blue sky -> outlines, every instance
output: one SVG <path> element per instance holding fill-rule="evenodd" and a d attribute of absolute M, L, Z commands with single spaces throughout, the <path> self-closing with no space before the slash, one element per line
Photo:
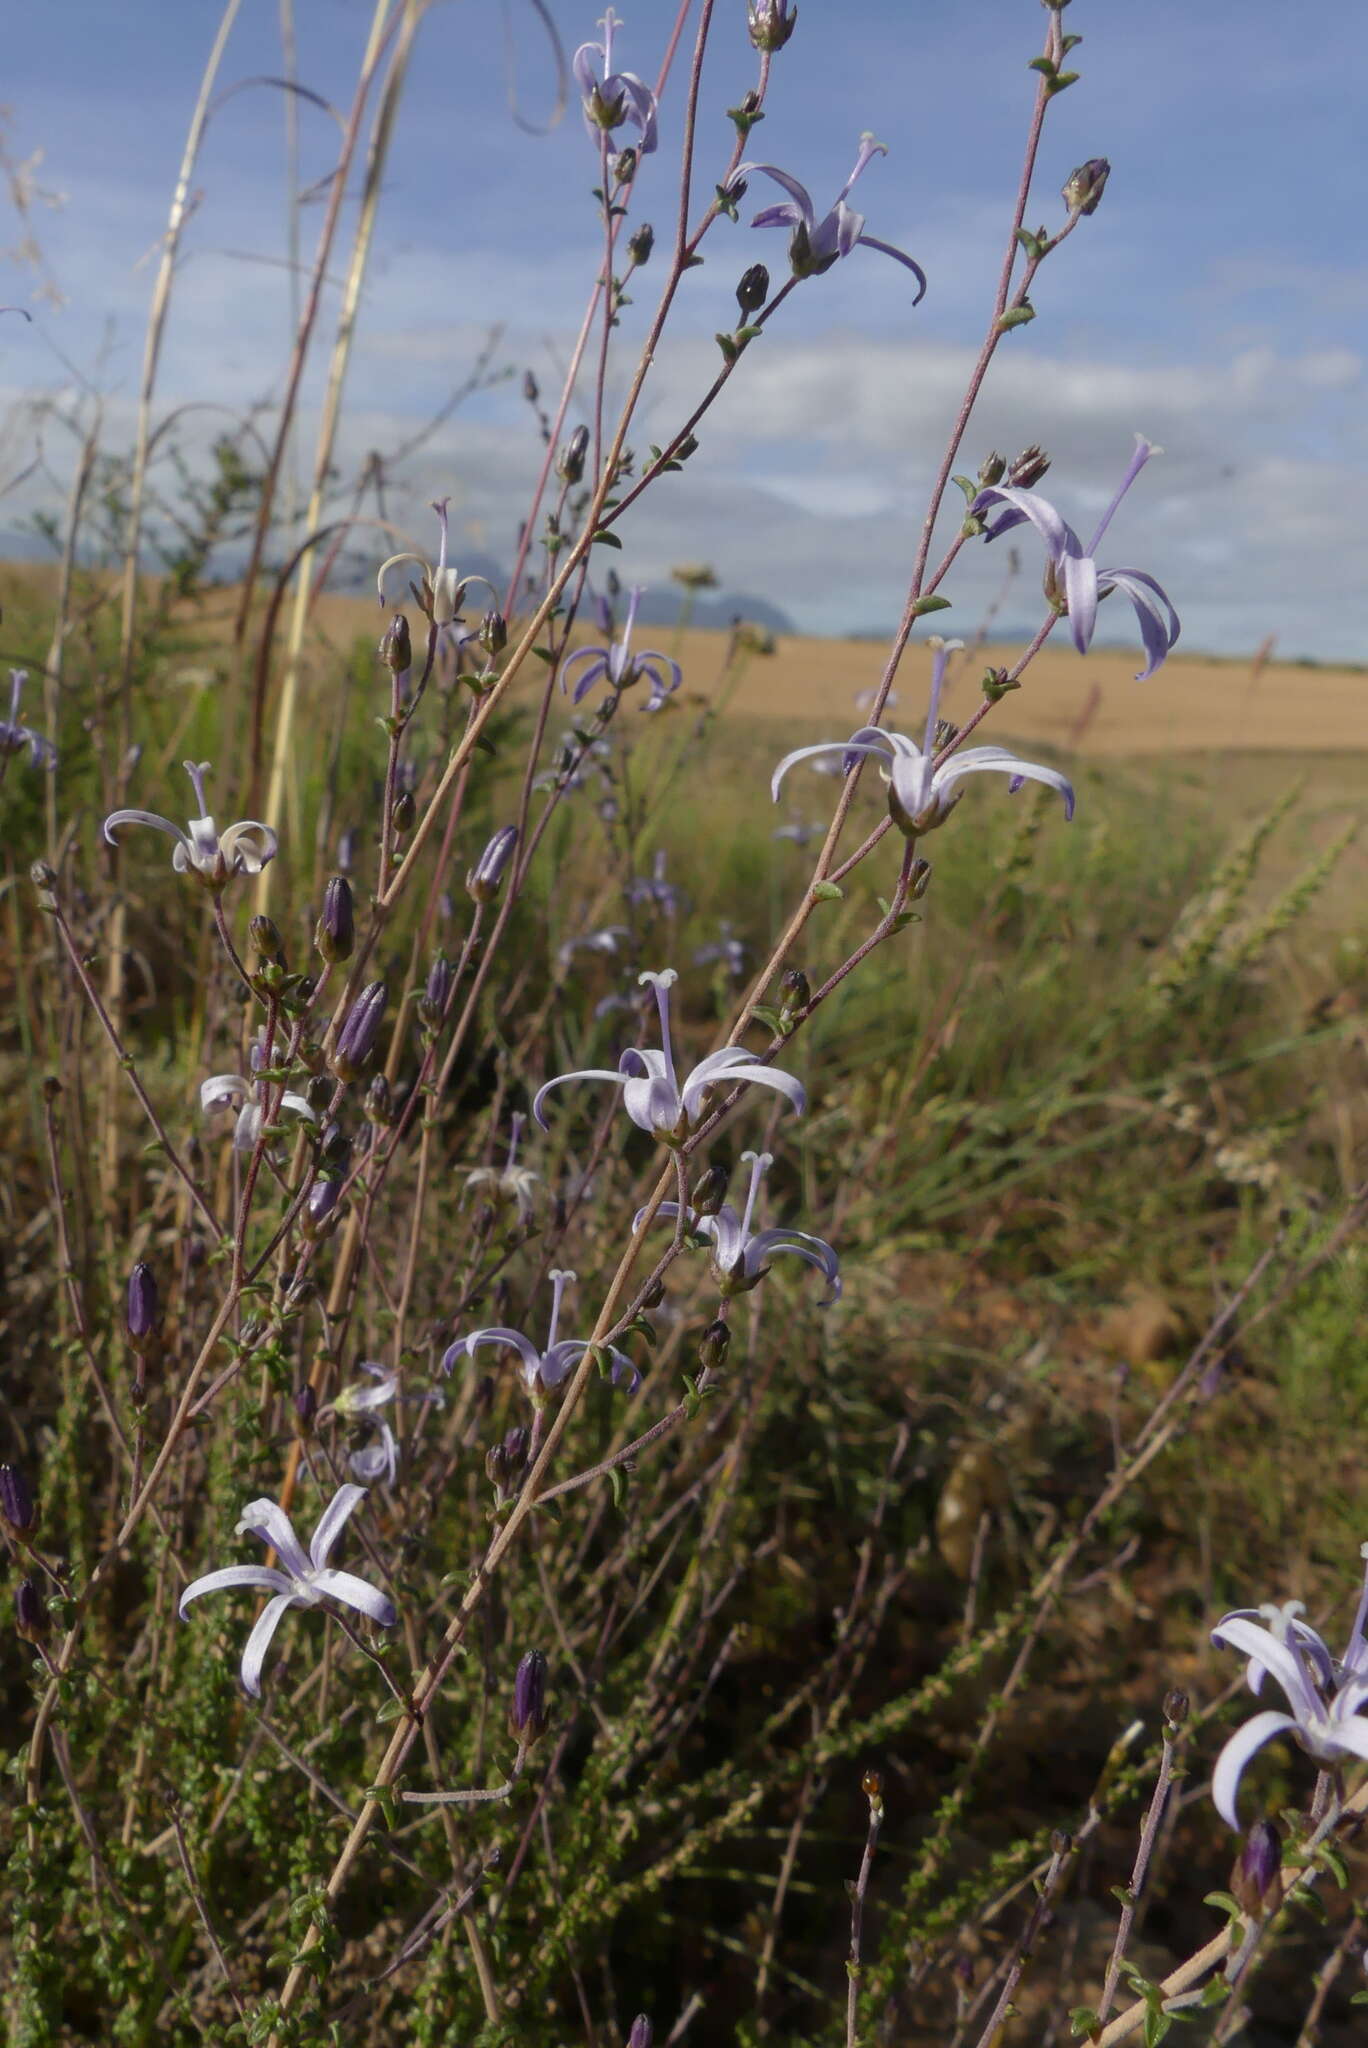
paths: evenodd
<path fill-rule="evenodd" d="M 1295 31 L 1285 6 L 1241 0 L 1074 0 L 1066 14 L 1081 80 L 1052 107 L 1030 219 L 1059 220 L 1058 186 L 1080 159 L 1106 154 L 1114 168 L 1104 203 L 1040 274 L 1035 324 L 1007 338 L 964 455 L 1041 440 L 1055 457 L 1046 492 L 1081 527 L 1107 499 L 1139 430 L 1163 444 L 1113 528 L 1117 564 L 1151 570 L 1171 591 L 1191 646 L 1243 654 L 1274 633 L 1283 654 L 1368 659 L 1365 587 L 1363 156 L 1352 83 L 1366 75 L 1368 13 L 1332 6 Z M 801 0 L 798 32 L 777 60 L 755 152 L 800 176 L 824 210 L 869 128 L 889 146 L 857 188 L 870 230 L 916 255 L 931 283 L 917 309 L 903 269 L 864 248 L 796 292 L 706 425 L 698 458 L 646 499 L 626 538 L 623 573 L 656 584 L 678 560 L 712 559 L 728 587 L 766 595 L 811 631 L 870 630 L 896 616 L 929 476 L 986 318 L 1017 173 L 1044 16 L 1036 1 Z M 526 0 L 437 0 L 426 17 L 393 152 L 351 384 L 342 465 L 401 444 L 462 379 L 491 321 L 504 322 L 501 359 L 553 389 L 594 272 L 593 156 L 576 108 L 546 136 L 528 136 L 509 115 L 509 49 L 524 116 L 549 113 L 554 83 L 544 37 Z M 7 144 L 62 201 L 34 215 L 61 305 L 34 297 L 34 273 L 11 261 L 0 293 L 36 317 L 3 323 L 1 480 L 43 450 L 43 465 L 0 505 L 0 544 L 12 548 L 20 514 L 63 489 L 71 453 L 63 429 L 35 415 L 34 398 L 69 402 L 82 378 L 103 394 L 110 437 L 128 434 L 157 241 L 218 7 L 185 0 L 48 0 L 7 24 Z M 256 85 L 221 104 L 211 123 L 159 387 L 162 405 L 268 406 L 279 391 L 289 328 L 283 95 Z M 504 559 L 538 450 L 515 380 L 462 409 L 392 480 L 389 515 L 419 541 L 427 538 L 426 500 L 450 491 L 463 540 Z M 783 274 L 784 235 L 719 222 L 685 291 L 635 441 L 663 440 L 713 373 L 738 273 L 759 258 Z M 300 81 L 344 106 L 371 15 L 370 0 L 296 0 Z M 719 0 L 700 123 L 699 181 L 727 160 L 726 112 L 753 78 L 742 0 Z M 225 85 L 282 70 L 277 0 L 245 0 L 221 77 Z M 663 0 L 623 0 L 618 61 L 652 78 L 675 10 Z M 970 629 L 1001 577 L 1000 547 L 973 551 L 951 587 L 958 629 Z M 667 115 L 661 149 L 637 180 L 635 214 L 667 229 L 677 129 Z M 336 133 L 326 114 L 301 111 L 304 182 L 327 169 Z M 1037 558 L 1029 541 L 1003 619 L 1029 626 L 1038 615 Z M 595 10 L 549 1 L 566 48 L 595 33 Z M 623 321 L 621 380 L 661 273 L 655 267 Z M 741 221 L 778 192 L 755 179 Z M 306 254 L 321 216 L 316 204 L 302 218 Z M 191 441 L 222 416 L 187 415 Z"/>

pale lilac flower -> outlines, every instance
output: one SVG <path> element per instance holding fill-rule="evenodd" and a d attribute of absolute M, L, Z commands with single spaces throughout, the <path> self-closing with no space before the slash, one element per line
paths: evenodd
<path fill-rule="evenodd" d="M 572 60 L 572 69 L 581 93 L 585 122 L 591 136 L 596 139 L 626 123 L 639 131 L 638 154 L 651 154 L 657 146 L 657 97 L 635 73 L 613 71 L 613 31 L 623 25 L 610 6 L 599 23 L 605 35 L 602 43 L 586 42 L 577 49 Z"/>
<path fill-rule="evenodd" d="M 630 1047 L 621 1054 L 618 1070 L 579 1070 L 551 1079 L 539 1089 L 533 1103 L 533 1116 L 546 1128 L 542 1106 L 551 1089 L 578 1079 L 604 1080 L 622 1088 L 624 1107 L 635 1125 L 669 1142 L 680 1142 L 705 1118 L 704 1100 L 711 1090 L 747 1083 L 770 1087 L 786 1097 L 798 1115 L 806 1106 L 805 1092 L 795 1077 L 759 1062 L 748 1049 L 730 1044 L 704 1057 L 680 1083 L 675 1068 L 669 1020 L 669 990 L 678 978 L 674 970 L 641 973 L 639 984 L 653 987 L 661 1026 L 662 1050 Z"/>
<path fill-rule="evenodd" d="M 28 679 L 27 670 L 10 669 L 11 697 L 9 719 L 0 719 L 0 757 L 10 757 L 28 747 L 34 767 L 55 768 L 57 759 L 56 749 L 49 740 L 34 730 L 20 723 L 18 717 L 21 694 Z"/>
<path fill-rule="evenodd" d="M 795 821 L 774 830 L 772 837 L 776 840 L 790 840 L 800 849 L 805 848 L 816 837 L 823 833 L 826 828 L 822 823 L 815 821 Z"/>
<path fill-rule="evenodd" d="M 358 1480 L 368 1483 L 381 1479 L 392 1488 L 397 1471 L 398 1445 L 390 1424 L 373 1412 L 395 1399 L 398 1388 L 398 1377 L 376 1362 L 360 1361 L 359 1370 L 372 1377 L 373 1385 L 355 1382 L 341 1390 L 331 1405 L 332 1412 L 345 1418 L 370 1417 L 379 1433 L 378 1439 L 352 1452 L 348 1459 L 348 1466 Z"/>
<path fill-rule="evenodd" d="M 503 1168 L 477 1167 L 467 1173 L 466 1190 L 467 1195 L 479 1186 L 487 1189 L 492 1200 L 514 1204 L 520 1222 L 525 1226 L 532 1220 L 534 1208 L 534 1190 L 543 1177 L 517 1162 L 518 1147 L 525 1120 L 521 1113 L 514 1113 L 511 1118 L 511 1129 L 506 1160 Z"/>
<path fill-rule="evenodd" d="M 611 1363 L 613 1384 L 627 1383 L 632 1393 L 640 1383 L 640 1374 L 630 1358 L 610 1344 L 591 1346 L 587 1340 L 557 1339 L 563 1293 L 578 1277 L 571 1271 L 551 1270 L 553 1297 L 547 1343 L 541 1351 L 522 1333 L 502 1326 L 483 1327 L 456 1341 L 444 1353 L 440 1367 L 450 1374 L 462 1354 L 471 1359 L 480 1345 L 497 1345 L 518 1352 L 525 1387 L 538 1400 L 542 1392 L 560 1384 L 589 1349 L 598 1349 Z"/>
<path fill-rule="evenodd" d="M 722 964 L 733 979 L 740 980 L 746 972 L 748 950 L 745 941 L 737 936 L 733 924 L 725 919 L 719 922 L 717 939 L 697 949 L 693 956 L 693 965 Z"/>
<path fill-rule="evenodd" d="M 233 1139 L 234 1150 L 251 1151 L 256 1144 L 262 1125 L 267 1090 L 275 1084 L 262 1083 L 258 1071 L 262 1057 L 261 1043 L 257 1041 L 250 1050 L 251 1077 L 247 1078 L 232 1074 L 211 1076 L 200 1085 L 200 1109 L 206 1113 L 222 1107 L 232 1107 L 238 1110 Z M 273 1120 L 284 1114 L 317 1124 L 317 1115 L 305 1097 L 286 1089 L 271 1106 Z"/>
<path fill-rule="evenodd" d="M 1133 607 L 1148 662 L 1136 680 L 1148 679 L 1165 660 L 1180 636 L 1180 621 L 1163 588 L 1149 574 L 1131 569 L 1098 569 L 1095 552 L 1124 496 L 1151 455 L 1163 452 L 1137 434 L 1136 451 L 1122 481 L 1086 547 L 1050 503 L 1036 493 L 1008 485 L 994 486 L 979 492 L 968 510 L 981 517 L 994 503 L 1008 508 L 987 522 L 986 537 L 991 540 L 1021 523 L 1030 522 L 1042 537 L 1048 552 L 1047 593 L 1067 618 L 1077 652 L 1085 653 L 1092 642 L 1100 598 L 1118 589 Z"/>
<path fill-rule="evenodd" d="M 470 584 L 479 582 L 494 596 L 492 587 L 483 576 L 473 575 L 462 578 L 448 563 L 448 498 L 431 504 L 439 523 L 439 552 L 435 566 L 414 552 L 400 552 L 387 559 L 377 572 L 377 588 L 381 605 L 386 604 L 385 583 L 391 569 L 410 563 L 422 572 L 421 603 L 427 615 L 437 628 L 449 628 L 455 623 Z"/>
<path fill-rule="evenodd" d="M 202 782 L 211 767 L 210 762 L 184 764 L 203 815 L 190 820 L 186 832 L 165 817 L 138 809 L 119 809 L 104 820 L 103 835 L 109 845 L 117 844 L 113 829 L 124 824 L 143 824 L 166 833 L 178 842 L 172 854 L 173 866 L 177 873 L 191 873 L 217 895 L 234 874 L 257 874 L 277 853 L 278 843 L 274 830 L 258 820 L 245 820 L 232 824 L 219 835 L 208 809 Z"/>
<path fill-rule="evenodd" d="M 682 683 L 681 665 L 658 650 L 647 649 L 636 655 L 631 650 L 631 640 L 643 587 L 638 586 L 631 589 L 621 637 L 607 645 L 592 645 L 575 650 L 563 664 L 561 674 L 562 690 L 568 687 L 572 671 L 585 664 L 574 689 L 572 701 L 578 704 L 597 682 L 605 680 L 614 691 L 626 690 L 645 676 L 651 683 L 651 694 L 645 710 L 658 710 Z"/>
<path fill-rule="evenodd" d="M 615 956 L 631 943 L 632 933 L 627 925 L 611 925 L 566 941 L 558 948 L 557 959 L 559 966 L 568 966 L 577 952 L 582 950 L 600 954 Z"/>
<path fill-rule="evenodd" d="M 790 199 L 763 209 L 752 219 L 752 227 L 779 225 L 791 227 L 790 262 L 795 278 L 823 274 L 860 244 L 876 249 L 907 267 L 916 277 L 919 286 L 913 305 L 919 303 L 928 286 L 923 268 L 901 250 L 864 232 L 864 217 L 846 204 L 847 196 L 874 156 L 887 154 L 886 147 L 865 132 L 854 167 L 829 212 L 818 222 L 809 192 L 798 180 L 776 166 L 756 161 L 742 163 L 727 181 L 729 191 L 757 172 L 763 173 L 789 193 Z"/>
<path fill-rule="evenodd" d="M 627 884 L 624 892 L 628 901 L 634 904 L 647 904 L 669 916 L 677 916 L 682 906 L 681 891 L 667 879 L 667 852 L 662 847 L 654 853 L 651 876 L 634 876 Z"/>
<path fill-rule="evenodd" d="M 181 1595 L 179 1610 L 182 1620 L 189 1602 L 209 1592 L 251 1586 L 273 1593 L 250 1633 L 241 1660 L 241 1680 L 248 1694 L 260 1698 L 262 1668 L 268 1647 L 286 1610 L 293 1606 L 316 1607 L 329 1597 L 355 1609 L 379 1626 L 388 1627 L 396 1620 L 396 1611 L 389 1597 L 353 1574 L 330 1568 L 328 1560 L 344 1525 L 367 1491 L 364 1487 L 344 1483 L 323 1513 L 306 1555 L 288 1517 L 275 1501 L 263 1497 L 247 1504 L 234 1533 L 252 1533 L 278 1554 L 279 1568 L 246 1565 L 223 1568 L 196 1579 Z"/>
<path fill-rule="evenodd" d="M 1348 1755 L 1368 1759 L 1368 1718 L 1359 1711 L 1368 1705 L 1368 1643 L 1365 1639 L 1365 1622 L 1368 1618 L 1368 1580 L 1366 1576 L 1346 1654 L 1337 1661 L 1319 1634 L 1300 1618 L 1302 1604 L 1266 1605 L 1256 1610 L 1237 1610 L 1223 1617 L 1212 1632 L 1212 1642 L 1234 1648 L 1248 1657 L 1247 1683 L 1256 1696 L 1270 1674 L 1284 1691 L 1290 1712 L 1268 1710 L 1255 1715 L 1225 1743 L 1213 1774 L 1212 1794 L 1218 1813 L 1233 1828 L 1238 1828 L 1237 1801 L 1239 1783 L 1246 1765 L 1263 1745 L 1281 1733 L 1291 1733 L 1303 1749 L 1323 1765 L 1334 1765 Z M 1367 1543 L 1360 1554 L 1368 1560 Z"/>
<path fill-rule="evenodd" d="M 933 664 L 930 704 L 923 746 L 906 736 L 874 726 L 861 727 L 848 741 L 821 743 L 792 751 L 777 765 L 772 778 L 772 796 L 777 802 L 780 785 L 789 768 L 802 759 L 836 756 L 847 771 L 860 755 L 882 757 L 882 771 L 889 785 L 889 812 L 901 830 L 910 835 L 921 835 L 943 824 L 964 791 L 955 786 L 970 774 L 992 771 L 1009 775 L 1013 792 L 1029 779 L 1058 790 L 1064 802 L 1066 818 L 1073 817 L 1074 792 L 1067 778 L 1058 770 L 1022 760 L 998 745 L 965 748 L 936 767 L 936 740 L 940 695 L 949 654 L 963 643 L 932 640 Z"/>
<path fill-rule="evenodd" d="M 688 1229 L 713 1240 L 711 1267 L 714 1280 L 725 1296 L 753 1289 L 769 1270 L 767 1259 L 780 1252 L 788 1252 L 823 1272 L 830 1288 L 820 1305 L 829 1306 L 840 1298 L 842 1289 L 838 1256 L 827 1242 L 812 1234 L 787 1228 L 750 1229 L 764 1173 L 773 1162 L 770 1153 L 743 1152 L 742 1163 L 751 1163 L 752 1171 L 744 1208 L 739 1218 L 733 1204 L 725 1203 L 716 1214 L 688 1215 Z M 659 1219 L 674 1220 L 680 1214 L 678 1203 L 663 1202 L 656 1213 Z M 634 1219 L 633 1231 L 641 1229 L 646 1212 L 643 1208 Z"/>

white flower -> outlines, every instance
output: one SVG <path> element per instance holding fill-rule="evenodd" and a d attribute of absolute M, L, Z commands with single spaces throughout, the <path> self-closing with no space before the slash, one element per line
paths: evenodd
<path fill-rule="evenodd" d="M 250 1586 L 269 1590 L 273 1593 L 248 1636 L 241 1663 L 241 1680 L 249 1695 L 260 1697 L 263 1660 L 284 1612 L 292 1606 L 315 1607 L 329 1597 L 357 1610 L 382 1628 L 394 1624 L 396 1609 L 388 1597 L 355 1575 L 330 1568 L 327 1560 L 348 1518 L 367 1492 L 364 1487 L 346 1484 L 339 1489 L 318 1523 L 306 1555 L 287 1516 L 277 1503 L 265 1497 L 248 1503 L 236 1527 L 236 1533 L 250 1532 L 278 1553 L 280 1568 L 247 1565 L 227 1567 L 200 1577 L 183 1591 L 178 1609 L 183 1620 L 188 1603 L 209 1592 Z"/>
<path fill-rule="evenodd" d="M 392 568 L 411 563 L 422 572 L 423 582 L 420 597 L 423 609 L 434 625 L 440 628 L 453 626 L 470 583 L 480 582 L 495 595 L 486 578 L 478 576 L 463 578 L 447 563 L 449 498 L 433 503 L 432 508 L 438 517 L 440 534 L 438 560 L 434 568 L 421 556 L 411 552 L 396 553 L 384 562 L 377 573 L 377 587 L 381 606 L 386 603 L 385 590 L 386 579 Z"/>
<path fill-rule="evenodd" d="M 234 874 L 257 874 L 277 853 L 277 835 L 268 825 L 256 820 L 242 820 L 227 827 L 220 836 L 209 813 L 202 780 L 212 764 L 185 762 L 203 816 L 191 819 L 185 831 L 165 817 L 138 809 L 119 809 L 104 820 L 103 835 L 108 844 L 117 844 L 113 828 L 128 823 L 148 825 L 173 837 L 178 842 L 173 853 L 173 866 L 178 873 L 191 873 L 217 895 Z"/>
<path fill-rule="evenodd" d="M 250 1151 L 255 1147 L 262 1125 L 267 1086 L 255 1070 L 261 1057 L 260 1043 L 252 1046 L 251 1061 L 254 1070 L 250 1079 L 229 1073 L 208 1077 L 200 1087 L 201 1110 L 206 1113 L 225 1106 L 239 1110 L 234 1130 L 233 1143 L 235 1150 Z M 284 1113 L 316 1124 L 317 1114 L 303 1096 L 286 1089 L 270 1106 L 273 1119 Z"/>

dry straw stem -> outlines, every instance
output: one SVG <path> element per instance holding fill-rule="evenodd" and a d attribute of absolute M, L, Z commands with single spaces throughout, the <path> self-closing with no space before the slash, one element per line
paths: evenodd
<path fill-rule="evenodd" d="M 313 482 L 305 519 L 305 533 L 312 538 L 318 534 L 340 417 L 343 392 L 355 336 L 358 307 L 372 247 L 386 161 L 416 33 L 430 0 L 407 0 L 381 95 L 368 150 L 360 211 L 337 326 L 316 447 Z M 300 557 L 275 726 L 271 769 L 264 818 L 278 829 L 284 797 L 284 779 L 290 755 L 305 630 L 313 592 L 314 554 L 312 544 Z M 362 81 L 369 79 L 381 46 L 389 0 L 379 0 L 362 69 Z M 270 868 L 263 868 L 257 883 L 257 910 L 265 912 L 270 894 Z M 336 184 L 339 193 L 345 181 L 340 167 Z"/>

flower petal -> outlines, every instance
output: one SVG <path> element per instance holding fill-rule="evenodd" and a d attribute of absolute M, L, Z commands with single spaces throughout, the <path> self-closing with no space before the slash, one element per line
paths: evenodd
<path fill-rule="evenodd" d="M 102 830 L 106 843 L 116 845 L 113 828 L 122 824 L 139 824 L 149 826 L 173 837 L 184 846 L 189 844 L 185 832 L 171 821 L 160 815 L 137 809 L 119 809 L 105 819 Z"/>
<path fill-rule="evenodd" d="M 1100 576 L 1100 589 L 1119 589 L 1131 603 L 1140 630 L 1148 665 L 1137 675 L 1136 680 L 1147 680 L 1163 662 L 1179 638 L 1180 624 L 1177 614 L 1160 585 L 1145 573 L 1131 570 L 1107 570 Z"/>
<path fill-rule="evenodd" d="M 250 1586 L 279 1593 L 293 1593 L 292 1581 L 286 1574 L 269 1567 L 244 1565 L 223 1568 L 196 1579 L 182 1593 L 179 1604 L 180 1619 L 184 1619 L 187 1604 L 205 1594 L 216 1591 Z"/>
<path fill-rule="evenodd" d="M 1035 493 L 1016 487 L 1004 485 L 986 488 L 978 493 L 968 508 L 972 514 L 981 515 L 990 504 L 999 503 L 1010 505 L 1021 518 L 1029 520 L 1040 534 L 1053 561 L 1057 562 L 1066 554 L 1082 555 L 1081 545 L 1073 531 L 1049 502 Z M 999 521 L 987 537 L 994 538 L 1006 527 Z"/>
<path fill-rule="evenodd" d="M 392 1601 L 383 1593 L 352 1573 L 323 1568 L 316 1573 L 313 1583 L 318 1591 L 357 1610 L 382 1627 L 390 1627 L 397 1618 L 397 1611 Z M 358 1494 L 366 1489 L 356 1488 Z"/>
<path fill-rule="evenodd" d="M 919 288 L 912 303 L 915 307 L 925 295 L 927 288 L 927 277 L 921 266 L 903 251 L 878 238 L 861 231 L 855 239 L 862 245 L 870 247 L 894 259 L 910 270 L 918 281 Z"/>
<path fill-rule="evenodd" d="M 541 1107 L 546 1097 L 552 1089 L 570 1082 L 588 1079 L 607 1081 L 617 1085 L 623 1085 L 626 1077 L 617 1071 L 588 1069 L 574 1071 L 553 1078 L 540 1088 L 533 1100 L 532 1113 L 535 1120 L 543 1129 L 550 1129 Z"/>
<path fill-rule="evenodd" d="M 1081 654 L 1087 653 L 1095 630 L 1098 598 L 1098 577 L 1096 564 L 1093 557 L 1066 552 L 1061 563 L 1064 594 L 1068 609 L 1069 628 L 1077 651 Z"/>
<path fill-rule="evenodd" d="M 277 1553 L 286 1571 L 293 1580 L 307 1575 L 310 1563 L 293 1529 L 290 1519 L 273 1499 L 260 1498 L 247 1504 L 237 1522 L 235 1534 L 251 1533 Z"/>
<path fill-rule="evenodd" d="M 345 1524 L 366 1494 L 366 1488 L 348 1483 L 341 1486 L 321 1516 L 310 1543 L 309 1555 L 315 1573 L 322 1572 Z"/>
<path fill-rule="evenodd" d="M 515 1350 L 522 1361 L 525 1375 L 530 1385 L 542 1367 L 542 1354 L 523 1333 L 499 1326 L 489 1326 L 471 1333 L 462 1343 L 468 1358 L 473 1358 L 476 1349 L 481 1345 L 496 1345 Z M 454 1344 L 443 1360 L 444 1371 L 452 1369 L 446 1361 L 463 1346 Z"/>
<path fill-rule="evenodd" d="M 1232 1647 L 1267 1670 L 1282 1688 L 1290 1705 L 1301 1719 L 1312 1719 L 1320 1709 L 1320 1703 L 1309 1681 L 1303 1664 L 1288 1644 L 1278 1639 L 1271 1630 L 1234 1612 L 1223 1618 L 1212 1631 L 1212 1643 Z"/>
<path fill-rule="evenodd" d="M 839 1270 L 839 1258 L 830 1245 L 815 1235 L 791 1229 L 773 1228 L 755 1234 L 746 1246 L 745 1263 L 748 1272 L 771 1256 L 780 1252 L 789 1252 L 821 1271 L 829 1283 L 830 1290 L 823 1300 L 823 1306 L 833 1303 L 841 1297 L 842 1287 Z"/>
<path fill-rule="evenodd" d="M 1240 1830 L 1236 1804 L 1239 1784 L 1244 1769 L 1257 1750 L 1279 1733 L 1295 1730 L 1297 1723 L 1291 1715 L 1266 1710 L 1255 1716 L 1232 1736 L 1223 1747 L 1213 1773 L 1212 1795 L 1217 1811 L 1232 1829 Z"/>
<path fill-rule="evenodd" d="M 1009 774 L 1017 787 L 1023 781 L 1035 781 L 1056 790 L 1063 799 L 1067 819 L 1072 819 L 1075 807 L 1075 793 L 1068 779 L 1061 771 L 1039 764 L 1032 763 L 1004 754 L 1002 758 L 988 759 L 981 757 L 999 750 L 984 748 L 967 750 L 965 754 L 952 757 L 934 776 L 935 785 L 938 790 L 952 786 L 954 782 L 976 772 L 996 771 Z"/>
<path fill-rule="evenodd" d="M 886 742 L 882 745 L 859 745 L 852 741 L 818 743 L 794 750 L 781 759 L 772 776 L 772 798 L 777 802 L 780 785 L 789 768 L 801 760 L 821 755 L 840 754 L 886 754 L 891 751 Z"/>
<path fill-rule="evenodd" d="M 774 165 L 753 161 L 740 164 L 728 180 L 729 190 L 754 173 L 762 173 L 779 185 L 789 194 L 796 210 L 796 216 L 810 231 L 815 223 L 815 211 L 809 191 L 795 178 Z M 762 224 L 758 215 L 752 225 Z"/>
<path fill-rule="evenodd" d="M 230 1073 L 208 1077 L 200 1086 L 200 1098 L 201 1110 L 205 1112 L 224 1106 L 239 1106 L 249 1095 L 249 1084 L 241 1077 Z"/>
<path fill-rule="evenodd" d="M 288 1608 L 294 1603 L 294 1595 L 282 1594 L 268 1602 L 251 1631 L 244 1649 L 240 1669 L 241 1682 L 248 1693 L 258 1699 L 261 1695 L 261 1676 L 264 1659 L 276 1629 Z"/>
<path fill-rule="evenodd" d="M 276 855 L 278 848 L 277 834 L 260 820 L 242 820 L 226 828 L 219 843 L 222 856 L 232 871 L 258 874 Z"/>

